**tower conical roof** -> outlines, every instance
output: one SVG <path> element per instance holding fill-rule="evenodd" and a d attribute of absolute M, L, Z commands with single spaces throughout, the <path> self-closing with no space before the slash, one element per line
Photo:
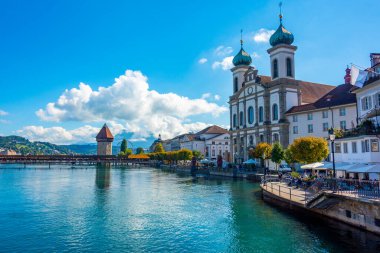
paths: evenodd
<path fill-rule="evenodd" d="M 111 143 L 114 139 L 114 136 L 112 134 L 110 130 L 106 124 L 104 124 L 104 125 L 97 135 L 96 138 L 97 141 L 111 141 Z"/>

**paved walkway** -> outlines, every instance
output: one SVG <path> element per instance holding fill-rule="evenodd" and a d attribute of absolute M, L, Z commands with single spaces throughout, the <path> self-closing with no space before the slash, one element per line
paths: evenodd
<path fill-rule="evenodd" d="M 299 188 L 297 189 L 293 187 L 288 187 L 286 183 L 274 182 L 267 182 L 265 185 L 261 184 L 261 187 L 265 190 L 277 196 L 297 203 L 303 205 L 305 205 L 306 201 L 306 199 L 311 197 L 312 195 L 311 193 L 307 192 L 306 192 L 302 189 Z"/>

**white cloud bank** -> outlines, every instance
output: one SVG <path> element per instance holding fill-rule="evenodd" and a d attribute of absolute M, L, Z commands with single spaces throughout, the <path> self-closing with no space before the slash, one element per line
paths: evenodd
<path fill-rule="evenodd" d="M 215 103 L 210 103 L 204 98 L 192 99 L 172 93 L 161 94 L 154 90 L 150 90 L 147 77 L 138 71 L 127 70 L 125 74 L 115 79 L 115 83 L 107 87 L 100 87 L 95 91 L 88 84 L 80 83 L 78 88 L 74 88 L 67 90 L 60 96 L 56 102 L 48 103 L 44 109 L 39 109 L 36 113 L 40 120 L 58 122 L 72 121 L 87 122 L 115 122 L 126 129 L 127 131 L 135 133 L 134 138 L 147 137 L 151 135 L 157 136 L 161 134 L 163 138 L 169 138 L 179 134 L 191 131 L 197 131 L 209 125 L 202 122 L 192 122 L 188 117 L 204 114 L 208 114 L 216 117 L 228 110 L 225 106 L 220 106 Z M 69 131 L 61 128 L 46 128 L 33 126 L 23 128 L 20 133 L 32 139 L 42 136 L 46 136 L 48 130 L 52 132 L 52 142 L 57 143 L 61 142 L 58 137 L 61 135 L 65 142 L 77 142 L 87 138 L 80 134 L 82 132 L 78 129 Z"/>
<path fill-rule="evenodd" d="M 269 40 L 271 36 L 275 31 L 274 30 L 270 30 L 263 28 L 261 28 L 254 34 L 253 39 L 255 42 L 260 43 L 267 43 Z"/>
<path fill-rule="evenodd" d="M 223 70 L 228 70 L 232 68 L 233 66 L 232 59 L 233 61 L 233 56 L 227 56 L 229 57 L 225 57 L 223 60 L 219 61 L 215 61 L 212 65 L 212 69 L 217 69 L 221 68 Z"/>

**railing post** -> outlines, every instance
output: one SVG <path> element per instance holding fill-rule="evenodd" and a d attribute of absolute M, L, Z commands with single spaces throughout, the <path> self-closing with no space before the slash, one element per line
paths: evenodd
<path fill-rule="evenodd" d="M 281 196 L 280 185 L 279 186 L 279 196 Z"/>
<path fill-rule="evenodd" d="M 289 188 L 289 193 L 290 199 L 291 201 L 291 188 Z"/>

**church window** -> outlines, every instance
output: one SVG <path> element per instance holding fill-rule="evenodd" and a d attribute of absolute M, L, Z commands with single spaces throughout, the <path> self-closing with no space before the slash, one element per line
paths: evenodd
<path fill-rule="evenodd" d="M 292 62 L 290 58 L 287 58 L 286 61 L 287 71 L 287 75 L 288 77 L 292 77 Z"/>
<path fill-rule="evenodd" d="M 248 109 L 248 120 L 249 124 L 253 124 L 254 120 L 254 111 L 252 106 L 251 105 Z"/>
<path fill-rule="evenodd" d="M 238 79 L 236 76 L 234 79 L 234 92 L 235 94 L 238 90 Z"/>
<path fill-rule="evenodd" d="M 240 118 L 239 120 L 240 124 L 241 127 L 244 123 L 244 115 L 243 111 L 241 111 L 239 117 L 240 115 L 239 119 Z"/>
<path fill-rule="evenodd" d="M 233 127 L 236 127 L 237 123 L 237 116 L 235 113 L 233 116 Z"/>
<path fill-rule="evenodd" d="M 277 104 L 273 104 L 272 109 L 272 119 L 274 120 L 278 120 L 278 106 Z"/>
<path fill-rule="evenodd" d="M 264 116 L 263 108 L 261 105 L 259 108 L 259 122 L 263 122 Z"/>
<path fill-rule="evenodd" d="M 278 61 L 276 58 L 273 62 L 273 78 L 277 78 L 278 76 Z"/>
<path fill-rule="evenodd" d="M 253 144 L 253 137 L 251 134 L 249 137 L 249 145 L 252 146 Z"/>
<path fill-rule="evenodd" d="M 278 142 L 279 140 L 279 136 L 276 132 L 273 136 L 273 140 L 274 142 Z"/>

